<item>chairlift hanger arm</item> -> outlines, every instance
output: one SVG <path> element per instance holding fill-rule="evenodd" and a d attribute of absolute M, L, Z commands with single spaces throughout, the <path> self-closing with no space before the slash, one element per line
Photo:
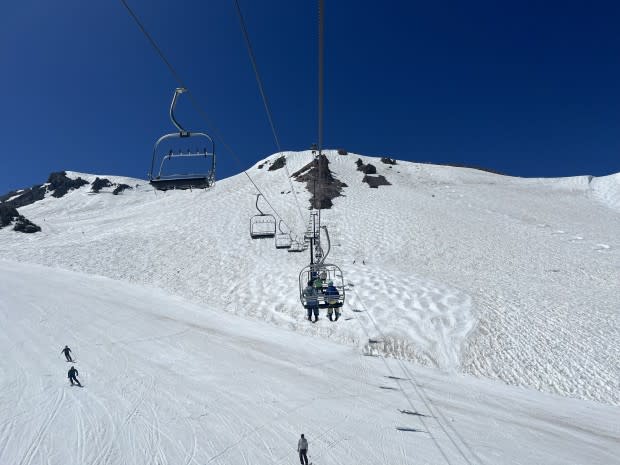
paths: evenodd
<path fill-rule="evenodd" d="M 169 114 L 171 120 L 173 124 L 179 131 L 180 137 L 187 137 L 190 133 L 182 127 L 175 117 L 174 115 L 174 111 L 178 100 L 178 96 L 183 93 L 184 93 L 188 90 L 184 87 L 180 87 L 175 90 L 170 107 Z"/>
<path fill-rule="evenodd" d="M 266 214 L 260 209 L 258 205 L 258 201 L 259 199 L 262 195 L 260 192 L 258 195 L 257 193 L 255 204 L 256 208 L 260 215 L 261 216 L 265 216 Z"/>

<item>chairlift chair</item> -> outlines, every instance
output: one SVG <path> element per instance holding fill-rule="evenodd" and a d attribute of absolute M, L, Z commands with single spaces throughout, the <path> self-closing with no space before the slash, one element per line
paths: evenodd
<path fill-rule="evenodd" d="M 192 132 L 185 130 L 175 118 L 174 111 L 179 95 L 188 90 L 184 88 L 177 88 L 174 93 L 169 111 L 169 115 L 173 125 L 177 128 L 178 132 L 163 135 L 156 141 L 153 151 L 151 169 L 149 173 L 149 181 L 152 186 L 159 190 L 203 188 L 207 188 L 213 185 L 215 181 L 215 145 L 213 140 L 208 134 L 201 132 Z M 191 170 L 180 168 L 181 162 L 199 162 L 200 168 L 199 172 L 194 172 L 195 168 Z M 162 153 L 163 142 L 168 142 L 176 147 Z M 177 170 L 181 172 L 173 172 Z"/>
<path fill-rule="evenodd" d="M 296 238 L 291 241 L 291 245 L 288 249 L 288 252 L 304 252 L 307 248 L 306 242 L 302 241 L 300 241 Z"/>
<path fill-rule="evenodd" d="M 282 229 L 282 220 L 280 220 L 278 224 L 278 228 L 279 232 L 275 237 L 275 247 L 278 249 L 289 249 L 292 244 L 292 239 L 290 233 L 284 232 Z"/>
<path fill-rule="evenodd" d="M 343 274 L 340 268 L 333 264 L 318 263 L 309 265 L 302 269 L 299 275 L 299 296 L 302 304 L 306 309 L 308 304 L 307 300 L 304 296 L 304 290 L 307 286 L 309 281 L 314 282 L 315 276 L 322 276 L 325 272 L 325 278 L 323 281 L 323 287 L 322 291 L 318 292 L 318 296 L 319 308 L 327 308 L 329 304 L 325 291 L 329 281 L 333 281 L 333 285 L 338 291 L 339 295 L 336 304 L 333 306 L 338 309 L 344 305 L 345 297 L 345 288 Z"/>
<path fill-rule="evenodd" d="M 276 234 L 276 220 L 274 216 L 270 214 L 266 214 L 261 211 L 258 205 L 258 201 L 262 194 L 258 193 L 256 199 L 256 209 L 258 210 L 259 214 L 252 217 L 250 221 L 250 234 L 252 239 L 267 238 L 273 238 Z"/>

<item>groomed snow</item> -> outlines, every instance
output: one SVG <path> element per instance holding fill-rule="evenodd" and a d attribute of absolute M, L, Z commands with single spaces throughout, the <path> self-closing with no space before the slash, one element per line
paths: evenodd
<path fill-rule="evenodd" d="M 0 260 L 0 463 L 13 465 L 160 464 L 273 465 L 298 463 L 295 448 L 300 433 L 304 432 L 310 441 L 309 455 L 314 464 L 483 464 L 608 465 L 616 462 L 620 451 L 618 408 L 594 402 L 564 398 L 465 375 L 445 374 L 397 360 L 362 356 L 358 349 L 227 314 L 215 305 L 200 306 L 153 288 L 52 268 Z M 67 343 L 72 349 L 84 388 L 70 387 L 65 376 L 69 367 L 59 350 Z M 366 323 L 361 319 L 351 323 L 363 328 Z"/>
<path fill-rule="evenodd" d="M 153 286 L 211 308 L 257 319 L 304 334 L 347 344 L 369 353 L 383 352 L 450 372 L 467 373 L 562 395 L 620 405 L 620 325 L 618 319 L 618 296 L 620 292 L 620 215 L 614 207 L 618 194 L 618 174 L 603 178 L 531 179 L 512 178 L 468 169 L 399 162 L 390 168 L 377 158 L 359 157 L 375 166 L 393 185 L 372 189 L 360 182 L 364 175 L 356 169 L 357 155 L 339 156 L 330 151 L 331 168 L 337 178 L 349 185 L 323 217 L 333 241 L 329 261 L 341 266 L 350 289 L 342 320 L 335 325 L 324 320 L 313 326 L 304 320 L 297 289 L 298 274 L 309 257 L 275 249 L 271 240 L 251 241 L 248 222 L 254 211 L 254 189 L 243 174 L 219 181 L 210 191 L 156 193 L 143 181 L 124 178 L 122 182 L 139 187 L 119 195 L 90 194 L 88 185 L 59 199 L 49 198 L 19 210 L 44 231 L 28 236 L 0 229 L 0 258 L 59 267 Z M 305 231 L 309 195 L 302 184 L 295 182 L 302 212 L 301 218 L 284 170 L 268 172 L 263 159 L 248 171 L 296 234 Z M 287 152 L 288 167 L 292 173 L 311 160 L 310 152 Z M 371 327 L 370 337 L 384 342 L 371 345 L 353 316 Z"/>

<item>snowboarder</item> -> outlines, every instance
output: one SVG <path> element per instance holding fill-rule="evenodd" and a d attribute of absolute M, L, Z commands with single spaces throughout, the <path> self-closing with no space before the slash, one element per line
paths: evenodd
<path fill-rule="evenodd" d="M 301 465 L 308 465 L 307 450 L 308 452 L 308 442 L 306 438 L 305 439 L 304 434 L 301 434 L 301 437 L 298 442 L 298 451 Z"/>
<path fill-rule="evenodd" d="M 308 280 L 308 284 L 303 292 L 303 296 L 306 300 L 307 315 L 307 319 L 312 322 L 312 315 L 313 313 L 315 318 L 314 322 L 318 321 L 319 310 L 318 295 L 316 290 L 313 286 L 313 282 Z"/>
<path fill-rule="evenodd" d="M 83 387 L 77 378 L 78 374 L 79 374 L 77 369 L 73 366 L 69 369 L 68 373 L 68 377 L 72 386 L 76 384 L 78 385 L 76 386 Z"/>
<path fill-rule="evenodd" d="M 340 316 L 340 310 L 337 306 L 338 303 L 339 293 L 335 286 L 333 285 L 333 281 L 329 281 L 328 286 L 325 292 L 325 295 L 328 302 L 328 309 L 327 313 L 330 321 L 337 321 Z M 335 311 L 335 320 L 332 320 L 332 315 Z"/>
<path fill-rule="evenodd" d="M 61 351 L 61 353 L 64 353 L 67 362 L 73 362 L 73 360 L 70 354 L 71 350 L 67 345 Z"/>

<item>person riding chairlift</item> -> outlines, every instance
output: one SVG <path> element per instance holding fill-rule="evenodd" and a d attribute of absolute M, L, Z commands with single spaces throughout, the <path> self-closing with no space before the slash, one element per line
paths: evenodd
<path fill-rule="evenodd" d="M 327 289 L 325 291 L 325 296 L 328 303 L 328 309 L 327 313 L 330 321 L 337 321 L 340 316 L 340 308 L 336 305 L 338 305 L 340 296 L 337 288 L 333 285 L 333 281 L 329 281 Z M 335 320 L 332 320 L 332 315 L 335 311 Z"/>

